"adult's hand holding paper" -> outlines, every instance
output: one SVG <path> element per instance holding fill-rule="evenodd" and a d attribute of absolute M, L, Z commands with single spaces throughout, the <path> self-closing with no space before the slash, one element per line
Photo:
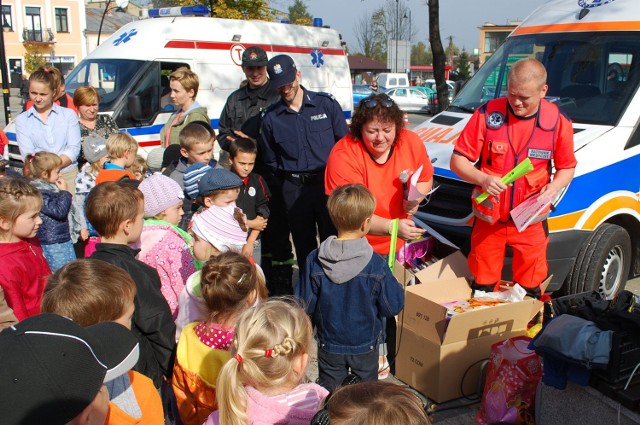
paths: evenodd
<path fill-rule="evenodd" d="M 546 213 L 553 200 L 553 198 L 549 196 L 534 195 L 529 198 L 514 208 L 510 213 L 514 223 L 518 231 L 521 232 L 527 228 L 530 224 L 540 220 Z"/>

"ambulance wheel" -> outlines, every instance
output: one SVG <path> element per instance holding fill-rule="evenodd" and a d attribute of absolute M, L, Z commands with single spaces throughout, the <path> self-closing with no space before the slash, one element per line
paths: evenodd
<path fill-rule="evenodd" d="M 573 268 L 566 280 L 563 288 L 565 293 L 572 294 L 588 291 L 597 291 L 604 299 L 611 299 L 624 289 L 630 268 L 631 260 L 631 244 L 630 237 L 625 229 L 617 225 L 606 223 L 597 228 L 587 242 L 580 250 Z"/>

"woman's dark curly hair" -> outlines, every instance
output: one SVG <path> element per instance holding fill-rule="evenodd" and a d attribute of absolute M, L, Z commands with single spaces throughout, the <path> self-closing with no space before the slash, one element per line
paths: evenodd
<path fill-rule="evenodd" d="M 350 133 L 353 139 L 362 140 L 362 129 L 365 124 L 377 118 L 380 122 L 393 122 L 396 126 L 396 132 L 394 145 L 397 141 L 401 130 L 404 126 L 403 113 L 399 108 L 395 102 L 393 102 L 389 96 L 385 94 L 373 94 L 360 101 L 356 108 L 351 120 Z M 370 108 L 366 106 L 367 100 L 374 100 L 378 103 L 375 106 Z M 383 103 L 387 103 L 391 102 L 391 106 L 384 106 Z"/>

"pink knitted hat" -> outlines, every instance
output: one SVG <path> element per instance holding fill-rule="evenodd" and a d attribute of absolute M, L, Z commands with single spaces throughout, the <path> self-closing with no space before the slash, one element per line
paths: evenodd
<path fill-rule="evenodd" d="M 238 208 L 233 204 L 224 207 L 216 206 L 212 206 L 192 219 L 192 230 L 200 237 L 206 240 L 217 249 L 221 252 L 232 251 L 237 252 L 241 252 L 243 247 L 246 243 L 248 232 L 243 230 L 234 216 L 235 209 Z M 246 221 L 246 215 L 243 219 Z"/>
<path fill-rule="evenodd" d="M 183 192 L 178 183 L 166 176 L 159 174 L 155 174 L 144 179 L 137 188 L 144 194 L 144 209 L 146 218 L 155 216 L 170 208 L 175 206 L 183 200 L 184 196 Z"/>

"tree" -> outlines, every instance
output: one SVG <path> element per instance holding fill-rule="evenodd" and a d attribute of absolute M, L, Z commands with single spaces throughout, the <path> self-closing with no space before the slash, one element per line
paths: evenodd
<path fill-rule="evenodd" d="M 47 59 L 45 56 L 45 47 L 41 47 L 38 43 L 29 42 L 25 42 L 24 45 L 25 49 L 24 62 L 24 68 L 27 74 L 31 74 L 41 66 L 47 63 Z"/>
<path fill-rule="evenodd" d="M 446 83 L 445 72 L 446 58 L 445 53 L 440 35 L 439 20 L 439 0 L 428 0 L 429 30 L 429 36 L 433 58 L 434 77 L 435 79 L 439 106 L 442 110 L 449 106 L 448 93 L 448 87 Z"/>
<path fill-rule="evenodd" d="M 416 45 L 412 46 L 411 53 L 411 63 L 414 65 L 428 65 L 432 64 L 433 60 L 433 55 L 432 55 L 430 47 L 429 48 L 422 42 L 418 42 Z"/>
<path fill-rule="evenodd" d="M 242 19 L 265 20 L 269 21 L 273 19 L 273 12 L 268 8 L 269 4 L 268 0 L 161 0 L 158 6 L 174 6 L 199 5 L 203 5 L 208 7 L 210 11 L 210 16 L 219 18 L 238 19 Z"/>
<path fill-rule="evenodd" d="M 387 41 L 384 32 L 384 28 L 380 26 L 381 18 L 380 20 L 381 8 L 371 13 L 365 13 L 356 24 L 356 39 L 358 43 L 358 47 L 365 57 L 380 61 L 386 61 L 386 47 Z"/>
<path fill-rule="evenodd" d="M 458 74 L 459 80 L 465 81 L 470 78 L 469 61 L 469 56 L 467 52 L 463 49 L 462 53 L 459 55 Z"/>
<path fill-rule="evenodd" d="M 288 8 L 289 16 L 289 20 L 291 24 L 304 25 L 311 25 L 312 21 L 312 17 L 309 13 L 307 9 L 307 5 L 301 0 L 294 0 L 294 4 Z"/>

